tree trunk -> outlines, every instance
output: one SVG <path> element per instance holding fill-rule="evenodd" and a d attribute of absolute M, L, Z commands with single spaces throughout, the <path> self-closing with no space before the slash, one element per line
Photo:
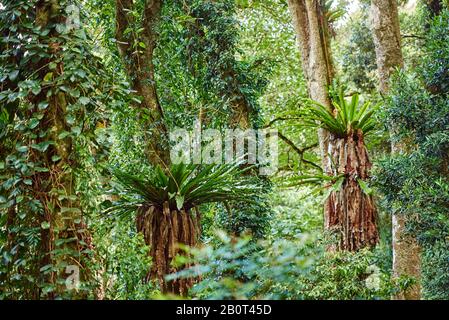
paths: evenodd
<path fill-rule="evenodd" d="M 361 188 L 359 180 L 367 180 L 369 177 L 369 172 L 371 165 L 363 138 L 363 132 L 355 132 L 344 138 L 340 138 L 330 134 L 331 157 L 335 162 L 335 167 L 334 176 L 344 175 L 344 180 L 341 189 L 335 192 L 331 192 L 325 203 L 325 210 L 328 214 L 325 218 L 325 225 L 328 230 L 335 231 L 339 236 L 340 241 L 338 249 L 350 251 L 355 251 L 364 247 L 373 247 L 378 243 L 379 237 L 377 227 L 377 214 L 375 204 L 372 195 L 368 194 Z"/>
<path fill-rule="evenodd" d="M 372 196 L 365 194 L 357 180 L 356 173 L 360 179 L 368 179 L 368 172 L 371 166 L 361 133 L 354 133 L 345 138 L 338 138 L 324 130 L 320 129 L 318 134 L 322 160 L 323 171 L 329 176 L 346 175 L 340 190 L 331 192 L 324 207 L 325 230 L 336 231 L 339 237 L 338 249 L 354 251 L 366 246 L 375 246 L 378 241 L 377 216 L 374 202 Z M 311 99 L 317 101 L 332 110 L 331 101 L 327 89 L 331 85 L 334 73 L 330 51 L 330 43 L 327 18 L 318 0 L 287 0 L 292 15 L 302 57 L 303 70 L 308 86 L 309 95 Z"/>
<path fill-rule="evenodd" d="M 83 216 L 78 197 L 76 195 L 72 169 L 76 164 L 73 156 L 74 150 L 73 142 L 71 137 L 62 138 L 58 136 L 63 132 L 70 132 L 70 127 L 66 122 L 67 107 L 68 103 L 65 93 L 61 91 L 56 94 L 48 94 L 54 88 L 48 87 L 43 89 L 39 95 L 29 100 L 36 107 L 40 102 L 48 101 L 48 108 L 43 111 L 43 117 L 38 127 L 43 131 L 51 128 L 50 135 L 42 138 L 38 136 L 34 142 L 36 144 L 50 140 L 55 142 L 44 152 L 32 152 L 30 158 L 36 163 L 41 163 L 49 168 L 48 172 L 37 172 L 33 177 L 33 192 L 43 205 L 44 212 L 41 223 L 49 223 L 49 229 L 41 228 L 41 241 L 44 254 L 41 263 L 41 267 L 50 264 L 57 265 L 62 264 L 79 268 L 80 274 L 80 281 L 87 280 L 90 276 L 84 261 L 86 249 L 93 250 L 92 239 L 83 220 Z M 46 29 L 50 23 L 65 23 L 65 14 L 58 0 L 40 1 L 36 7 L 36 24 Z M 57 41 L 47 42 L 49 55 L 57 61 L 54 71 L 48 68 L 51 59 L 43 59 L 35 69 L 39 71 L 41 80 L 50 72 L 56 77 L 64 73 L 64 63 L 59 59 L 63 53 L 61 48 L 63 44 Z M 67 268 L 63 267 L 57 273 L 51 272 L 46 280 L 56 285 L 56 290 L 50 294 L 51 298 L 66 296 L 67 292 L 73 290 L 67 288 L 65 282 L 59 280 L 68 278 Z M 86 298 L 85 294 L 76 290 L 69 293 L 71 298 Z M 61 256 L 54 253 L 55 249 L 69 251 Z M 58 239 L 63 241 L 63 245 L 56 245 Z M 53 161 L 53 157 L 58 157 L 59 161 Z M 54 31 L 47 36 L 51 37 Z"/>
<path fill-rule="evenodd" d="M 401 43 L 398 13 L 398 9 L 396 0 L 371 0 L 371 7 L 372 30 L 375 46 L 378 71 L 380 83 L 379 84 L 379 90 L 384 95 L 388 94 L 390 85 L 389 81 L 392 74 L 396 68 L 403 68 L 403 58 L 401 48 Z M 396 299 L 420 299 L 421 295 L 420 276 L 421 271 L 420 268 L 420 249 L 416 239 L 406 233 L 406 228 L 407 218 L 403 216 L 398 215 L 393 212 L 392 220 L 393 228 L 392 236 L 393 246 L 393 276 L 396 278 L 405 275 L 413 277 L 419 282 L 406 292 L 402 292 L 395 296 Z M 392 155 L 408 152 L 410 147 L 403 141 L 392 143 Z M 390 128 L 391 135 L 394 135 L 396 128 Z"/>
<path fill-rule="evenodd" d="M 162 169 L 168 167 L 170 161 L 168 143 L 168 130 L 165 123 L 163 111 L 158 98 L 155 77 L 154 60 L 154 53 L 157 43 L 157 35 L 156 28 L 159 17 L 163 0 L 146 0 L 143 12 L 143 17 L 141 23 L 142 30 L 140 33 L 126 31 L 127 29 L 135 27 L 135 23 L 132 10 L 137 10 L 133 0 L 116 0 L 116 38 L 119 52 L 121 56 L 132 87 L 143 100 L 137 107 L 141 110 L 140 117 L 146 127 L 144 131 L 145 137 L 147 142 L 145 148 L 148 159 L 153 165 L 160 165 Z"/>
<path fill-rule="evenodd" d="M 189 289 L 196 280 L 193 278 L 185 278 L 166 281 L 165 276 L 191 266 L 190 264 L 179 266 L 172 265 L 173 260 L 177 254 L 181 252 L 179 244 L 193 247 L 197 245 L 201 230 L 200 227 L 200 217 L 198 211 L 194 213 L 190 210 L 174 210 L 169 208 L 168 203 L 165 203 L 163 208 L 152 206 L 139 210 L 136 220 L 137 230 L 143 233 L 146 244 L 150 246 L 150 254 L 152 258 L 152 266 L 147 279 L 153 279 L 159 282 L 162 293 L 169 293 L 186 296 Z"/>
<path fill-rule="evenodd" d="M 306 79 L 310 98 L 332 109 L 330 98 L 328 92 L 328 88 L 331 83 L 334 73 L 329 50 L 329 40 L 324 33 L 323 24 L 324 17 L 317 0 L 288 0 L 289 7 L 293 20 L 301 55 L 304 75 Z M 329 141 L 329 133 L 321 128 L 318 133 L 320 147 L 322 158 L 323 171 L 327 173 L 331 173 L 330 162 L 327 153 Z"/>

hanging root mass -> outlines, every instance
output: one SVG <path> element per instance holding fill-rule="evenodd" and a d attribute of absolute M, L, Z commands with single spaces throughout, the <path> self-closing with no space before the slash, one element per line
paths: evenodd
<path fill-rule="evenodd" d="M 150 255 L 152 258 L 152 265 L 147 278 L 157 280 L 163 293 L 171 293 L 185 296 L 188 290 L 194 283 L 195 279 L 191 278 L 185 278 L 166 281 L 165 276 L 176 272 L 183 268 L 192 267 L 188 262 L 180 267 L 175 267 L 172 263 L 176 255 L 180 253 L 179 243 L 185 245 L 192 247 L 196 246 L 200 233 L 200 226 L 199 215 L 189 210 L 171 210 L 166 202 L 162 208 L 151 206 L 144 208 L 138 213 L 136 221 L 137 230 L 144 235 L 145 243 L 150 246 Z"/>

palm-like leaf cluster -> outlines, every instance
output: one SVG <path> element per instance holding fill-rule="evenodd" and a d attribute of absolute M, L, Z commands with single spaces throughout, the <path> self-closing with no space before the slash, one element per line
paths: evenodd
<path fill-rule="evenodd" d="M 340 90 L 338 97 L 331 102 L 334 108 L 333 112 L 332 110 L 313 100 L 313 104 L 309 109 L 305 117 L 305 123 L 311 126 L 319 126 L 340 137 L 344 137 L 354 133 L 360 130 L 366 135 L 375 128 L 375 123 L 373 115 L 378 106 L 372 107 L 369 101 L 364 102 L 360 107 L 359 104 L 359 95 L 357 94 L 352 95 L 351 101 L 347 101 L 344 96 L 343 90 Z"/>
<path fill-rule="evenodd" d="M 171 209 L 187 209 L 206 203 L 221 202 L 235 200 L 245 200 L 250 201 L 251 197 L 260 191 L 260 186 L 252 182 L 249 178 L 242 175 L 248 169 L 241 169 L 240 164 L 211 165 L 177 164 L 172 166 L 166 172 L 159 167 L 155 169 L 154 174 L 146 178 L 139 177 L 119 170 L 112 171 L 117 183 L 114 183 L 115 192 L 120 198 L 106 212 L 111 213 L 133 213 L 141 206 L 153 206 L 161 208 L 167 201 Z"/>

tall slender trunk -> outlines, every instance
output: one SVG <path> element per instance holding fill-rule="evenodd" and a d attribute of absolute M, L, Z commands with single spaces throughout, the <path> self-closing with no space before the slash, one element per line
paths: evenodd
<path fill-rule="evenodd" d="M 145 151 L 149 161 L 154 165 L 159 165 L 163 168 L 167 168 L 170 162 L 168 144 L 168 130 L 164 118 L 163 110 L 158 98 L 155 75 L 154 60 L 154 51 L 157 45 L 157 33 L 156 29 L 160 14 L 163 0 L 146 0 L 143 9 L 141 21 L 136 23 L 133 10 L 137 10 L 133 0 L 116 0 L 116 37 L 118 49 L 123 62 L 133 90 L 142 98 L 141 103 L 135 106 L 140 110 L 140 117 L 145 127 L 143 131 L 146 138 Z M 131 30 L 137 26 L 140 26 L 143 31 Z"/>
<path fill-rule="evenodd" d="M 138 10 L 133 0 L 116 0 L 116 37 L 119 51 L 132 87 L 142 99 L 141 105 L 135 105 L 141 112 L 141 116 L 145 125 L 146 152 L 149 162 L 153 165 L 159 165 L 162 169 L 167 170 L 170 164 L 170 158 L 168 140 L 168 130 L 164 117 L 163 110 L 158 98 L 157 89 L 155 78 L 154 54 L 157 44 L 157 26 L 164 0 L 146 0 L 142 14 L 142 20 L 136 23 L 132 10 Z M 152 264 L 147 280 L 152 279 L 157 281 L 162 292 L 176 294 L 185 296 L 195 280 L 191 278 L 166 281 L 165 276 L 180 270 L 180 266 L 175 268 L 172 264 L 175 255 L 179 253 L 178 244 L 196 246 L 200 236 L 199 213 L 193 214 L 190 209 L 180 211 L 171 209 L 164 205 L 163 209 L 152 206 L 143 209 L 137 212 L 136 226 L 138 231 L 144 235 L 145 243 L 150 246 L 149 254 L 152 258 Z M 127 30 L 138 25 L 143 29 L 140 34 Z"/>
<path fill-rule="evenodd" d="M 338 249 L 354 251 L 366 246 L 375 246 L 378 242 L 377 219 L 376 208 L 372 196 L 364 193 L 357 179 L 367 179 L 369 170 L 371 166 L 361 132 L 354 132 L 343 138 L 335 136 L 333 133 L 320 129 L 318 135 L 322 158 L 323 171 L 330 176 L 344 175 L 345 179 L 339 191 L 332 191 L 325 204 L 324 211 L 325 228 L 330 231 L 336 232 L 339 239 Z M 331 56 L 328 23 L 320 1 L 314 0 L 287 0 L 292 15 L 302 57 L 303 70 L 307 83 L 310 98 L 322 104 L 332 110 L 328 89 L 334 76 Z"/>
<path fill-rule="evenodd" d="M 371 0 L 371 7 L 372 30 L 375 46 L 379 78 L 379 89 L 382 95 L 388 95 L 390 84 L 390 77 L 396 68 L 403 68 L 403 57 L 401 49 L 401 40 L 398 13 L 398 9 L 396 0 Z M 394 297 L 397 299 L 420 299 L 421 295 L 420 275 L 421 271 L 420 247 L 414 237 L 406 233 L 407 217 L 393 213 L 392 218 L 393 231 L 392 229 L 393 261 L 393 276 L 397 278 L 405 275 L 413 277 L 418 281 L 417 284 L 405 292 L 401 292 Z M 393 155 L 408 153 L 411 147 L 405 140 L 392 143 L 391 150 Z M 391 135 L 395 134 L 396 128 L 390 128 Z"/>

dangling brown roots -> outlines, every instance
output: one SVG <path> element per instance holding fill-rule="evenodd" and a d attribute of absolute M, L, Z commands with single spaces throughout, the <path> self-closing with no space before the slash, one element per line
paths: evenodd
<path fill-rule="evenodd" d="M 179 269 L 171 265 L 173 259 L 179 252 L 179 248 L 178 244 L 183 244 L 191 247 L 196 246 L 201 232 L 200 225 L 200 218 L 198 212 L 194 213 L 190 210 L 171 210 L 166 202 L 162 208 L 151 206 L 141 209 L 138 213 L 136 220 L 137 230 L 143 233 L 146 244 L 150 246 L 150 254 L 152 258 L 152 265 L 148 278 L 158 280 L 162 293 L 171 293 L 185 296 L 190 288 L 194 283 L 195 279 L 191 278 L 177 279 L 170 281 L 165 280 L 166 275 L 179 271 Z M 184 265 L 182 268 L 190 267 L 190 265 Z"/>
<path fill-rule="evenodd" d="M 363 133 L 359 131 L 342 138 L 330 135 L 330 144 L 329 155 L 332 159 L 334 172 L 330 173 L 336 176 L 344 173 L 345 179 L 339 191 L 332 192 L 326 201 L 325 206 L 325 226 L 327 230 L 336 231 L 340 237 L 339 250 L 355 251 L 367 246 L 372 247 L 378 243 L 379 238 L 377 226 L 377 214 L 375 204 L 372 196 L 365 193 L 361 187 L 358 179 L 366 181 L 369 177 L 369 172 L 371 165 L 363 138 Z"/>

